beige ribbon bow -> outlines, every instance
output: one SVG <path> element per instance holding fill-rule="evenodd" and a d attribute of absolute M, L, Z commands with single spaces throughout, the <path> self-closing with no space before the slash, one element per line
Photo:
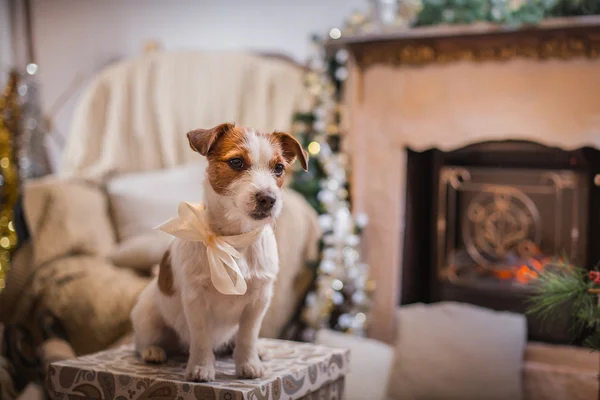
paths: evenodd
<path fill-rule="evenodd" d="M 179 238 L 190 241 L 202 242 L 206 246 L 211 280 L 213 285 L 220 293 L 228 295 L 244 295 L 247 290 L 247 285 L 236 261 L 243 256 L 235 248 L 244 248 L 254 243 L 263 230 L 262 228 L 238 235 L 228 236 L 219 236 L 212 232 L 208 223 L 204 205 L 181 202 L 178 208 L 178 216 L 167 221 L 155 228 Z M 232 269 L 236 276 L 235 283 L 226 268 Z"/>

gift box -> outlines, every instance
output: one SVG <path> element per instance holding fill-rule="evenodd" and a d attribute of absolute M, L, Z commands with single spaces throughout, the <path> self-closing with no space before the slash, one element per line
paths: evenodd
<path fill-rule="evenodd" d="M 47 376 L 47 389 L 52 399 L 147 400 L 219 400 L 322 399 L 342 399 L 344 395 L 344 377 L 348 371 L 350 352 L 346 349 L 337 349 L 311 344 L 268 339 L 261 339 L 264 355 L 263 360 L 269 371 L 264 377 L 257 379 L 240 379 L 235 376 L 235 366 L 231 357 L 216 359 L 216 381 L 207 383 L 186 382 L 184 375 L 187 357 L 173 357 L 164 365 L 152 365 L 144 363 L 138 356 L 131 345 L 73 359 L 50 364 Z"/>

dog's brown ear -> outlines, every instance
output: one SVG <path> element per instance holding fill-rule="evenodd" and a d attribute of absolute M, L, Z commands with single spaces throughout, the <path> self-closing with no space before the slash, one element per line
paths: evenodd
<path fill-rule="evenodd" d="M 202 155 L 206 156 L 212 146 L 221 135 L 234 128 L 235 125 L 230 123 L 224 123 L 209 129 L 201 129 L 193 130 L 187 133 L 187 137 L 191 148 Z"/>
<path fill-rule="evenodd" d="M 280 132 L 274 132 L 273 135 L 276 141 L 280 144 L 283 151 L 283 155 L 287 162 L 291 164 L 297 157 L 301 164 L 302 168 L 306 171 L 308 168 L 308 153 L 303 149 L 298 141 L 292 136 L 286 133 Z"/>

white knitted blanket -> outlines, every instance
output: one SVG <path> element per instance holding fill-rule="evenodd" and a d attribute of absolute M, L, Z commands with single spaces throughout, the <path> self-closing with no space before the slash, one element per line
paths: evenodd
<path fill-rule="evenodd" d="M 185 133 L 192 129 L 210 127 L 227 121 L 265 131 L 290 129 L 294 112 L 307 106 L 308 98 L 303 82 L 303 69 L 287 61 L 242 53 L 214 52 L 167 52 L 148 55 L 110 67 L 97 76 L 83 94 L 75 111 L 68 143 L 64 152 L 59 174 L 64 177 L 81 177 L 94 180 L 103 180 L 107 175 L 166 168 L 188 163 L 198 156 L 189 149 Z"/>

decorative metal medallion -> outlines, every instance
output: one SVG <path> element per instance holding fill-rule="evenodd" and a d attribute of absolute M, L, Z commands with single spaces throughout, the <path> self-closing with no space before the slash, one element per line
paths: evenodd
<path fill-rule="evenodd" d="M 488 187 L 473 198 L 468 207 L 462 222 L 463 238 L 467 251 L 474 261 L 487 268 L 492 268 L 496 265 L 501 264 L 503 259 L 512 252 L 520 254 L 520 245 L 525 242 L 540 245 L 542 228 L 539 211 L 531 198 L 515 187 L 497 185 Z"/>

